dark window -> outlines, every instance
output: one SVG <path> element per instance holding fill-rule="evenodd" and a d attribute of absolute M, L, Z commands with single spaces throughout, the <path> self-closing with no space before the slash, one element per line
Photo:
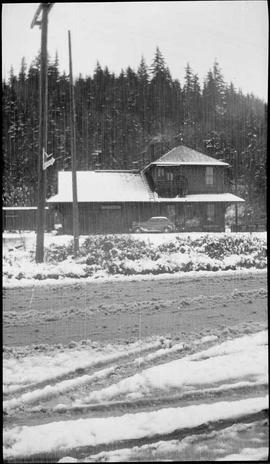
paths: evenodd
<path fill-rule="evenodd" d="M 214 220 L 215 213 L 215 209 L 214 204 L 207 204 L 207 220 L 213 222 Z"/>
<path fill-rule="evenodd" d="M 164 168 L 158 167 L 157 172 L 157 177 L 160 178 L 164 177 Z"/>

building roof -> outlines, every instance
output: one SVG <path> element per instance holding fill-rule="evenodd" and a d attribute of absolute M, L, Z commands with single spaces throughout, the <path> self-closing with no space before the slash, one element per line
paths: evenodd
<path fill-rule="evenodd" d="M 159 202 L 168 202 L 173 201 L 171 202 L 192 203 L 196 202 L 213 203 L 219 202 L 228 203 L 238 203 L 246 201 L 234 194 L 228 193 L 213 193 L 209 194 L 205 193 L 203 194 L 191 194 L 184 197 L 168 198 L 158 197 L 155 193 L 155 200 Z"/>
<path fill-rule="evenodd" d="M 167 202 L 175 203 L 204 202 L 228 202 L 230 203 L 243 202 L 244 200 L 232 194 L 228 193 L 197 194 L 187 195 L 184 197 L 166 198 L 160 197 L 155 193 L 151 191 L 143 174 L 137 172 L 127 171 L 77 171 L 77 190 L 78 202 L 92 202 L 107 203 L 117 202 L 121 203 L 126 202 L 154 202 L 158 203 Z M 48 199 L 47 203 L 72 203 L 72 175 L 71 171 L 60 171 L 58 174 L 58 194 Z"/>
<path fill-rule="evenodd" d="M 174 148 L 149 165 L 167 166 L 178 165 L 190 165 L 221 166 L 228 166 L 228 163 L 218 160 L 207 155 L 203 154 L 184 145 L 179 146 Z"/>
<path fill-rule="evenodd" d="M 146 202 L 153 201 L 153 195 L 143 174 L 132 171 L 77 171 L 77 192 L 78 202 Z M 72 202 L 72 175 L 71 171 L 60 171 L 58 174 L 58 194 L 48 199 L 47 203 Z"/>

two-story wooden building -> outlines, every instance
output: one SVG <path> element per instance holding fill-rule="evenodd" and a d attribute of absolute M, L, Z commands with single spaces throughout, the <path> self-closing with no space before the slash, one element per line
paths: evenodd
<path fill-rule="evenodd" d="M 174 148 L 157 160 L 152 162 L 141 171 L 78 171 L 77 175 L 80 233 L 84 234 L 93 233 L 103 233 L 128 232 L 133 221 L 143 221 L 148 219 L 152 216 L 166 216 L 178 225 L 179 230 L 188 231 L 196 230 L 201 231 L 225 231 L 225 210 L 228 205 L 245 201 L 231 193 L 225 192 L 224 181 L 224 175 L 228 164 L 198 152 L 183 145 Z M 72 233 L 72 177 L 71 172 L 61 170 L 58 174 L 58 194 L 47 200 L 47 204 L 54 208 L 62 218 L 63 233 Z"/>

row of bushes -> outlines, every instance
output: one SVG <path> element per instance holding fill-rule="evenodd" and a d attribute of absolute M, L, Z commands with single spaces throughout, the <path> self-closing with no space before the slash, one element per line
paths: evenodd
<path fill-rule="evenodd" d="M 207 235 L 196 239 L 189 237 L 185 238 L 177 237 L 173 241 L 156 246 L 128 236 L 93 236 L 86 239 L 80 249 L 80 255 L 76 262 L 82 264 L 84 276 L 92 276 L 101 270 L 113 275 L 121 274 L 124 275 L 176 273 L 174 272 L 233 270 L 241 268 L 254 268 L 261 269 L 266 267 L 266 244 L 264 240 L 255 236 L 228 236 L 224 235 L 216 236 Z M 72 243 L 64 247 L 51 246 L 47 251 L 47 258 L 49 262 L 59 262 L 72 254 Z"/>
<path fill-rule="evenodd" d="M 227 256 L 234 255 L 249 255 L 260 252 L 266 257 L 266 244 L 264 240 L 256 236 L 246 236 L 248 235 L 236 236 L 220 235 L 219 237 L 207 235 L 196 239 L 190 237 L 186 238 L 176 237 L 174 241 L 155 246 L 140 240 L 136 240 L 128 236 L 93 236 L 86 239 L 80 248 L 79 257 L 85 258 L 85 263 L 91 265 L 100 265 L 105 261 L 130 259 L 134 261 L 144 258 L 148 258 L 155 262 L 165 254 L 178 253 L 186 254 L 193 252 L 203 254 L 213 259 L 222 259 Z M 46 256 L 46 260 L 53 263 L 62 261 L 73 255 L 72 241 L 69 244 L 60 246 L 52 245 L 47 249 Z"/>
<path fill-rule="evenodd" d="M 256 236 L 209 236 L 198 238 L 175 238 L 173 241 L 156 246 L 128 236 L 93 236 L 86 239 L 80 248 L 79 256 L 74 259 L 72 241 L 66 245 L 51 245 L 46 251 L 46 262 L 37 266 L 33 256 L 29 263 L 29 255 L 16 253 L 16 255 L 7 257 L 4 261 L 4 276 L 7 278 L 44 280 L 49 278 L 56 279 L 67 277 L 78 278 L 102 275 L 134 275 L 174 273 L 179 272 L 231 270 L 247 268 L 263 269 L 267 266 L 266 241 Z"/>
<path fill-rule="evenodd" d="M 239 255 L 248 255 L 261 250 L 266 254 L 266 244 L 264 240 L 255 235 L 243 235 L 239 236 L 229 235 L 211 236 L 207 235 L 196 239 L 189 237 L 185 239 L 178 236 L 174 242 L 164 243 L 159 247 L 159 251 L 164 252 L 179 252 L 184 253 L 190 250 L 205 254 L 211 258 L 217 259 L 221 259 L 227 256 L 238 254 Z"/>
<path fill-rule="evenodd" d="M 101 265 L 104 261 L 110 261 L 116 259 L 122 260 L 125 259 L 135 260 L 147 257 L 152 260 L 156 260 L 161 257 L 161 252 L 160 252 L 152 246 L 140 240 L 135 240 L 128 236 L 109 236 L 93 236 L 86 238 L 79 250 L 79 259 L 84 258 L 80 261 L 90 265 Z M 72 241 L 69 244 L 60 246 L 52 244 L 46 251 L 46 261 L 51 263 L 60 262 L 73 255 L 73 250 Z"/>

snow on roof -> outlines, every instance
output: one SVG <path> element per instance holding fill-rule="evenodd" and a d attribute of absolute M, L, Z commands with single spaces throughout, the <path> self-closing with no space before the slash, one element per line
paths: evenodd
<path fill-rule="evenodd" d="M 146 202 L 153 201 L 153 195 L 143 175 L 133 171 L 77 171 L 77 190 L 78 202 Z M 48 199 L 47 203 L 72 202 L 72 175 L 71 171 L 60 171 L 58 174 L 58 194 Z"/>
<path fill-rule="evenodd" d="M 183 145 L 174 148 L 167 153 L 162 156 L 150 164 L 159 165 L 211 165 L 224 166 L 228 166 L 228 163 L 221 161 L 201 153 L 197 151 Z"/>
<path fill-rule="evenodd" d="M 77 171 L 77 178 L 78 202 L 160 202 L 172 202 L 227 202 L 231 203 L 244 202 L 244 200 L 230 193 L 212 193 L 187 195 L 184 197 L 179 197 L 169 198 L 159 197 L 157 193 L 152 193 L 143 174 L 130 171 Z M 71 171 L 60 171 L 58 174 L 58 194 L 48 199 L 47 203 L 68 203 L 72 202 L 72 175 Z"/>
<path fill-rule="evenodd" d="M 212 194 L 195 194 L 187 195 L 184 197 L 166 198 L 158 197 L 155 193 L 156 200 L 160 202 L 169 202 L 167 201 L 176 202 L 183 202 L 187 203 L 194 202 L 219 202 L 238 203 L 246 201 L 237 196 L 230 193 L 214 193 Z"/>
<path fill-rule="evenodd" d="M 11 207 L 3 207 L 2 209 L 5 211 L 21 210 L 25 211 L 23 210 L 37 210 L 37 207 L 36 206 L 32 207 L 18 206 L 15 206 Z M 48 209 L 48 207 L 45 207 L 45 209 Z"/>

